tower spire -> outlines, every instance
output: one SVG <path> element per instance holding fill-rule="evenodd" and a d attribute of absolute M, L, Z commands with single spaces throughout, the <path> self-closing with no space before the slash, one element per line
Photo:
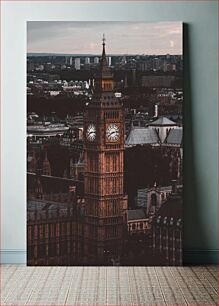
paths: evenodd
<path fill-rule="evenodd" d="M 102 43 L 103 48 L 102 51 L 102 56 L 101 60 L 102 68 L 104 66 L 108 66 L 107 61 L 105 49 L 105 40 L 106 42 L 105 34 L 103 34 Z"/>
<path fill-rule="evenodd" d="M 99 70 L 95 78 L 95 91 L 99 92 L 106 91 L 113 91 L 114 85 L 113 80 L 113 76 L 110 68 L 108 64 L 107 58 L 105 50 L 105 36 L 103 33 L 102 44 L 103 48 L 102 50 L 102 54 L 100 62 Z"/>
<path fill-rule="evenodd" d="M 102 58 L 104 58 L 106 56 L 105 51 L 105 43 L 106 39 L 105 38 L 105 34 L 103 33 L 102 43 L 103 47 L 102 54 Z"/>

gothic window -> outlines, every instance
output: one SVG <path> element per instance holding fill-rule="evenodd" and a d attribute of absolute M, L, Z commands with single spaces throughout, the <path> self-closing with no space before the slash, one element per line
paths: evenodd
<path fill-rule="evenodd" d="M 60 233 L 59 224 L 57 222 L 56 227 L 56 237 L 59 237 Z"/>
<path fill-rule="evenodd" d="M 151 197 L 151 205 L 153 206 L 157 206 L 157 199 L 156 194 L 152 194 Z"/>
<path fill-rule="evenodd" d="M 108 119 L 115 119 L 119 118 L 119 112 L 117 111 L 107 111 L 109 112 L 105 112 L 105 118 Z M 110 96 L 109 99 L 111 98 Z"/>
<path fill-rule="evenodd" d="M 30 226 L 28 226 L 28 241 L 31 240 L 32 240 L 32 227 Z"/>
<path fill-rule="evenodd" d="M 49 226 L 47 223 L 45 226 L 45 238 L 48 238 L 49 234 Z"/>
<path fill-rule="evenodd" d="M 116 180 L 115 178 L 112 179 L 113 185 L 112 192 L 115 193 L 116 193 L 117 189 L 115 188 L 117 187 Z"/>
<path fill-rule="evenodd" d="M 60 244 L 60 251 L 61 255 L 67 255 L 67 245 L 66 241 L 62 241 Z"/>
<path fill-rule="evenodd" d="M 98 203 L 95 202 L 94 204 L 95 206 L 95 215 L 98 216 Z"/>
<path fill-rule="evenodd" d="M 70 223 L 68 221 L 67 226 L 67 234 L 69 237 L 70 233 Z"/>
<path fill-rule="evenodd" d="M 65 223 L 61 223 L 61 235 L 64 236 L 66 235 L 66 224 Z"/>
<path fill-rule="evenodd" d="M 46 254 L 46 249 L 45 244 L 39 244 L 38 247 L 38 257 L 40 258 L 44 258 Z"/>
<path fill-rule="evenodd" d="M 52 257 L 56 256 L 56 243 L 50 243 L 48 247 L 48 254 L 51 258 Z"/>
<path fill-rule="evenodd" d="M 117 228 L 118 227 L 114 226 L 112 228 L 112 237 L 117 237 Z"/>
<path fill-rule="evenodd" d="M 28 246 L 28 253 L 27 251 L 28 260 L 30 260 L 34 258 L 34 246 Z"/>
<path fill-rule="evenodd" d="M 116 171 L 117 169 L 117 154 L 113 154 L 113 171 Z"/>
<path fill-rule="evenodd" d="M 110 155 L 108 154 L 106 154 L 106 172 L 110 172 Z"/>
<path fill-rule="evenodd" d="M 117 212 L 117 201 L 115 200 L 112 201 L 113 210 L 113 214 L 114 216 Z"/>
<path fill-rule="evenodd" d="M 109 178 L 107 178 L 105 182 L 106 184 L 106 194 L 108 194 L 112 192 L 110 186 L 111 188 L 111 179 Z"/>
<path fill-rule="evenodd" d="M 50 224 L 50 238 L 52 238 L 56 235 L 53 234 L 55 234 L 54 231 L 54 224 Z"/>
<path fill-rule="evenodd" d="M 113 227 L 107 228 L 105 234 L 106 232 L 106 238 L 113 238 L 118 236 L 118 230 L 116 226 L 111 226 Z"/>
<path fill-rule="evenodd" d="M 40 225 L 39 228 L 39 239 L 43 239 L 44 237 L 44 225 Z"/>

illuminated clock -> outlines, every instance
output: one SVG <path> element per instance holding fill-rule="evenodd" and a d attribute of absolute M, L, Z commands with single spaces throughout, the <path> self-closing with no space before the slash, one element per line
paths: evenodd
<path fill-rule="evenodd" d="M 106 136 L 109 141 L 117 141 L 119 139 L 120 135 L 119 128 L 117 124 L 114 123 L 110 124 L 107 128 L 106 132 Z"/>
<path fill-rule="evenodd" d="M 94 141 L 96 137 L 96 128 L 94 124 L 90 124 L 87 129 L 86 135 L 88 140 L 90 141 Z"/>

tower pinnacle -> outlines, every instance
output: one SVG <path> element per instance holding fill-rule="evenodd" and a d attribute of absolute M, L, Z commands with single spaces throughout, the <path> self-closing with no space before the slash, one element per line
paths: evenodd
<path fill-rule="evenodd" d="M 113 79 L 113 75 L 110 68 L 108 64 L 107 58 L 105 50 L 105 36 L 103 33 L 102 44 L 103 48 L 102 50 L 102 54 L 100 62 L 99 70 L 95 78 L 95 90 L 96 92 L 109 91 L 113 91 L 114 85 Z"/>
<path fill-rule="evenodd" d="M 102 53 L 102 61 L 106 59 L 105 47 L 105 43 L 106 39 L 105 38 L 105 34 L 103 34 L 102 43 L 103 48 Z"/>
<path fill-rule="evenodd" d="M 105 45 L 105 39 L 106 41 L 105 36 L 105 34 L 103 32 L 103 36 L 102 40 L 104 45 Z"/>

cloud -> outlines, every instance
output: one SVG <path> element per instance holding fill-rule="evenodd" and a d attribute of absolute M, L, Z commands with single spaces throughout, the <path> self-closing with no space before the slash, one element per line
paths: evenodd
<path fill-rule="evenodd" d="M 170 40 L 170 46 L 172 49 L 175 45 L 174 41 L 172 40 Z"/>
<path fill-rule="evenodd" d="M 28 52 L 70 53 L 68 54 L 79 53 L 85 53 L 100 54 L 102 46 L 101 41 L 103 33 L 105 32 L 107 53 L 116 54 L 123 54 L 127 53 L 132 54 L 182 54 L 182 22 L 163 22 L 155 23 L 133 22 L 65 22 L 35 21 L 27 23 L 27 48 Z"/>

